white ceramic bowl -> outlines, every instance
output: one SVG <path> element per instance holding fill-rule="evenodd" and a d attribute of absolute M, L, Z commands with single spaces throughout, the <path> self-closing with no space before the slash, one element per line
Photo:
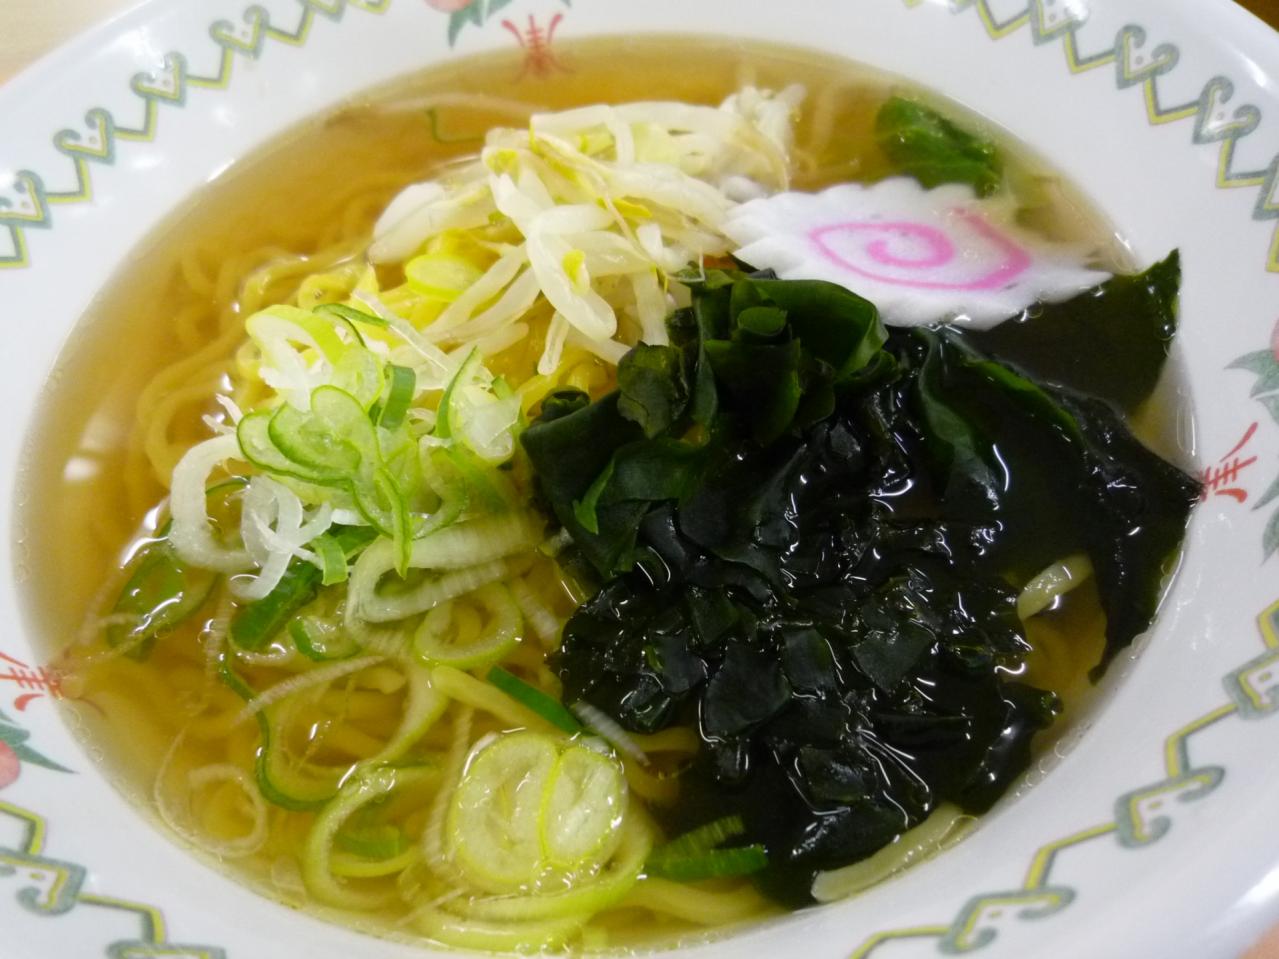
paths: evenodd
<path fill-rule="evenodd" d="M 13 959 L 60 957 L 409 957 L 427 953 L 329 925 L 259 898 L 175 847 L 109 786 L 64 723 L 23 622 L 24 557 L 12 540 L 22 434 L 59 349 L 93 296 L 169 209 L 276 132 L 363 89 L 443 58 L 522 42 L 530 58 L 575 36 L 643 32 L 731 33 L 823 49 L 882 67 L 943 91 L 1027 140 L 1085 188 L 1147 262 L 1178 245 L 1183 253 L 1182 349 L 1192 390 L 1206 497 L 1193 519 L 1184 566 L 1152 636 L 1107 675 L 1107 691 L 1076 744 L 1033 788 L 1000 804 L 962 846 L 852 901 L 791 916 L 688 955 L 886 959 L 970 952 L 986 957 L 1233 957 L 1279 916 L 1279 770 L 1273 761 L 1279 707 L 1279 588 L 1272 586 L 1279 521 L 1268 492 L 1279 468 L 1279 361 L 1272 332 L 1279 303 L 1279 87 L 1279 36 L 1225 0 L 741 0 L 644 0 L 477 0 L 452 13 L 462 0 L 270 0 L 244 10 L 243 0 L 154 0 L 74 42 L 0 90 L 0 403 L 5 413 L 0 438 L 0 712 L 0 897 L 0 953 Z"/>

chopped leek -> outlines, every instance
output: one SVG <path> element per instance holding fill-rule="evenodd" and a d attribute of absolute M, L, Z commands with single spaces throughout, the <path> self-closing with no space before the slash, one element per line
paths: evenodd
<path fill-rule="evenodd" d="M 645 867 L 647 875 L 683 882 L 748 875 L 766 868 L 769 861 L 764 847 L 758 844 L 722 849 L 718 847 L 728 840 L 743 835 L 746 826 L 740 816 L 729 816 L 695 829 L 656 849 L 651 853 Z"/>
<path fill-rule="evenodd" d="M 388 368 L 389 375 L 388 394 L 377 419 L 378 425 L 389 430 L 394 430 L 404 421 L 405 415 L 414 395 L 416 383 L 416 374 L 412 368 L 392 364 Z"/>
<path fill-rule="evenodd" d="M 364 548 L 376 535 L 373 530 L 362 527 L 342 527 L 334 534 L 323 536 L 332 546 L 321 546 L 321 568 L 301 559 L 291 562 L 275 588 L 263 598 L 241 607 L 232 620 L 229 633 L 232 640 L 240 648 L 251 651 L 259 651 L 286 626 L 292 617 L 315 599 L 329 569 L 327 563 L 337 561 L 332 554 L 341 553 L 341 568 L 345 571 L 347 559 Z M 326 550 L 331 552 L 326 560 Z"/>
<path fill-rule="evenodd" d="M 537 884 L 545 864 L 539 840 L 540 826 L 548 783 L 558 760 L 557 744 L 549 737 L 531 731 L 502 735 L 473 754 L 454 793 L 446 826 L 446 850 L 451 860 L 462 869 L 468 881 L 476 887 L 493 893 L 508 893 Z"/>
<path fill-rule="evenodd" d="M 360 651 L 360 645 L 346 632 L 339 627 L 321 625 L 307 616 L 301 616 L 291 620 L 288 624 L 288 633 L 298 651 L 309 660 L 323 662 L 350 658 Z"/>
<path fill-rule="evenodd" d="M 261 744 L 257 755 L 256 774 L 259 790 L 269 802 L 291 810 L 314 810 L 331 800 L 350 771 L 347 767 L 314 766 L 288 754 L 287 736 L 301 704 L 297 695 L 253 709 L 259 725 Z M 401 760 L 445 710 L 448 701 L 432 687 L 429 672 L 412 663 L 404 663 L 407 684 L 407 697 L 398 726 L 377 752 L 363 759 L 357 768 L 363 769 Z M 232 667 L 231 657 L 224 657 L 219 673 L 221 680 L 252 707 L 259 695 Z"/>
<path fill-rule="evenodd" d="M 487 674 L 486 679 L 494 686 L 541 717 L 554 726 L 570 734 L 580 733 L 583 727 L 574 715 L 554 698 L 525 682 L 500 666 L 493 666 Z"/>
<path fill-rule="evenodd" d="M 346 552 L 334 537 L 325 533 L 310 542 L 320 561 L 319 566 L 321 573 L 321 585 L 328 586 L 345 582 L 348 576 L 348 569 Z"/>
<path fill-rule="evenodd" d="M 745 833 L 745 825 L 740 815 L 732 815 L 714 821 L 685 833 L 661 847 L 653 854 L 676 858 L 680 858 L 694 855 L 714 849 L 730 839 L 737 838 Z"/>
<path fill-rule="evenodd" d="M 397 789 L 420 783 L 439 773 L 432 767 L 396 768 L 385 766 L 376 766 L 357 772 L 346 781 L 337 795 L 317 817 L 306 840 L 302 860 L 302 875 L 308 891 L 318 900 L 341 908 L 374 909 L 392 900 L 395 891 L 356 888 L 335 876 L 332 866 L 333 846 L 340 841 L 342 827 L 355 814 L 370 803 L 384 799 Z"/>
<path fill-rule="evenodd" d="M 710 879 L 746 876 L 763 870 L 768 864 L 768 858 L 763 845 L 753 844 L 747 846 L 713 850 L 679 858 L 653 855 L 645 866 L 647 874 L 680 882 L 690 882 Z"/>
<path fill-rule="evenodd" d="M 417 630 L 413 649 L 427 663 L 448 665 L 460 669 L 473 669 L 500 661 L 519 644 L 522 618 L 509 589 L 498 583 L 490 583 L 476 589 L 471 596 L 484 610 L 487 615 L 484 626 L 467 639 L 458 635 L 453 610 L 455 601 L 442 603 L 428 612 Z"/>
<path fill-rule="evenodd" d="M 317 306 L 314 312 L 330 314 L 350 322 L 358 322 L 377 327 L 384 328 L 389 325 L 385 318 L 358 309 L 344 304 L 333 303 Z"/>
<path fill-rule="evenodd" d="M 410 845 L 402 829 L 388 823 L 361 827 L 348 826 L 338 831 L 335 837 L 335 848 L 368 859 L 389 859 L 402 853 Z"/>
<path fill-rule="evenodd" d="M 447 440 L 454 438 L 452 429 L 454 398 L 460 385 L 469 381 L 480 367 L 480 356 L 477 349 L 472 348 L 469 352 L 444 390 L 438 409 L 435 430 L 436 437 Z"/>
<path fill-rule="evenodd" d="M 111 611 L 106 632 L 106 642 L 113 647 L 129 646 L 127 656 L 141 660 L 148 656 L 155 640 L 174 628 L 198 610 L 208 597 L 216 579 L 214 575 L 186 564 L 179 558 L 165 537 L 147 541 L 132 559 L 132 571 Z"/>
<path fill-rule="evenodd" d="M 261 651 L 272 638 L 282 630 L 296 613 L 316 598 L 321 578 L 321 571 L 308 562 L 296 561 L 291 564 L 278 584 L 266 597 L 241 607 L 232 618 L 229 634 L 232 641 L 243 650 Z"/>
<path fill-rule="evenodd" d="M 541 732 L 522 731 L 503 734 L 479 746 L 468 762 L 452 798 L 446 828 L 446 852 L 474 887 L 493 893 L 528 892 L 578 875 L 591 875 L 610 859 L 618 847 L 626 797 L 625 779 L 618 761 L 575 742 L 565 743 Z"/>

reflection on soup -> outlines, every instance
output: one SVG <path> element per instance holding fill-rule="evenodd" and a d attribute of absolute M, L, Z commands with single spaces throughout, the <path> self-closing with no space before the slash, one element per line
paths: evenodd
<path fill-rule="evenodd" d="M 1135 274 L 1105 222 L 1029 153 L 937 100 L 851 65 L 789 50 L 667 38 L 566 46 L 567 72 L 516 84 L 510 58 L 468 59 L 414 78 L 301 128 L 215 183 L 155 237 L 97 305 L 63 359 L 62 387 L 46 404 L 24 501 L 34 606 L 84 734 L 127 791 L 185 841 L 270 895 L 373 931 L 483 949 L 600 948 L 666 941 L 853 894 L 946 845 L 1005 792 L 1082 701 L 1094 676 L 1149 625 L 1198 488 L 1128 431 L 1159 440 L 1154 392 L 1175 327 L 1176 255 Z M 957 197 L 969 213 L 1111 278 L 991 323 L 965 323 L 927 297 L 871 296 L 870 289 L 761 272 L 728 237 L 739 205 L 773 195 L 896 178 L 880 196 Z M 916 262 L 881 245 L 880 273 Z"/>

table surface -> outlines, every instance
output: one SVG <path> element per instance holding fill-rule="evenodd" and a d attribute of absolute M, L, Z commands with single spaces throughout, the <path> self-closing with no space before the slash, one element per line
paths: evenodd
<path fill-rule="evenodd" d="M 4 81 L 64 41 L 87 28 L 137 4 L 138 0 L 0 0 L 0 82 Z M 1279 26 L 1279 0 L 1237 0 L 1272 26 Z M 1279 959 L 1279 930 L 1270 936 L 1244 959 Z"/>

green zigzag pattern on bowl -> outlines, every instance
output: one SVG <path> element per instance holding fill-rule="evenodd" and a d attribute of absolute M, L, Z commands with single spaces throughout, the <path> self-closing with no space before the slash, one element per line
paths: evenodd
<path fill-rule="evenodd" d="M 226 952 L 219 947 L 169 942 L 163 913 L 154 906 L 87 892 L 84 888 L 87 871 L 83 865 L 46 856 L 47 821 L 37 813 L 0 800 L 0 816 L 16 822 L 22 827 L 24 836 L 19 848 L 0 848 L 0 882 L 6 878 L 18 881 L 17 901 L 24 909 L 42 917 L 56 917 L 84 907 L 112 910 L 136 915 L 140 924 L 140 936 L 105 944 L 104 953 L 110 959 L 226 959 Z"/>
<path fill-rule="evenodd" d="M 1194 735 L 1231 715 L 1245 721 L 1264 719 L 1279 711 L 1279 601 L 1261 612 L 1257 620 L 1265 651 L 1222 678 L 1228 701 L 1177 729 L 1164 740 L 1163 754 L 1166 776 L 1160 780 L 1129 791 L 1115 799 L 1112 819 L 1042 845 L 1033 853 L 1020 889 L 978 894 L 969 899 L 950 922 L 889 930 L 872 934 L 851 954 L 850 959 L 867 959 L 888 943 L 899 940 L 929 938 L 937 940 L 937 951 L 951 956 L 984 949 L 997 938 L 1000 926 L 1011 920 L 1030 920 L 1048 917 L 1068 907 L 1077 894 L 1070 886 L 1049 883 L 1061 852 L 1111 835 L 1121 848 L 1139 850 L 1159 841 L 1172 829 L 1175 807 L 1202 800 L 1216 789 L 1226 774 L 1221 766 L 1195 764 L 1188 746 Z"/>
<path fill-rule="evenodd" d="M 1095 53 L 1082 53 L 1079 34 L 1087 21 L 1087 9 L 1069 0 L 1029 0 L 1024 11 L 1001 20 L 991 9 L 986 0 L 949 0 L 952 13 L 975 10 L 991 40 L 1000 40 L 1028 27 L 1033 43 L 1040 46 L 1060 39 L 1068 68 L 1073 75 L 1114 64 L 1117 89 L 1141 87 L 1148 124 L 1156 126 L 1192 119 L 1191 141 L 1194 146 L 1218 144 L 1215 186 L 1220 189 L 1257 188 L 1259 192 L 1251 217 L 1259 221 L 1279 220 L 1279 154 L 1264 169 L 1236 170 L 1235 154 L 1238 143 L 1258 130 L 1262 111 L 1252 104 L 1241 104 L 1226 114 L 1235 92 L 1233 80 L 1221 75 L 1210 77 L 1195 100 L 1165 107 L 1159 92 L 1159 79 L 1175 70 L 1180 60 L 1180 50 L 1169 42 L 1147 49 L 1148 32 L 1140 25 L 1123 25 L 1108 46 L 1100 46 Z M 1275 229 L 1265 260 L 1266 270 L 1279 273 L 1279 228 Z M 926 0 L 903 0 L 908 7 L 919 7 Z"/>
<path fill-rule="evenodd" d="M 289 29 L 272 22 L 268 11 L 256 4 L 245 10 L 242 27 L 224 19 L 212 23 L 208 32 L 219 49 L 216 69 L 206 74 L 191 71 L 187 57 L 179 52 L 168 52 L 159 71 L 137 73 L 129 86 L 142 104 L 141 120 L 132 126 L 121 121 L 108 109 L 95 106 L 85 114 L 85 130 L 62 129 L 52 137 L 55 149 L 72 161 L 67 187 L 52 190 L 41 175 L 31 170 L 19 170 L 12 184 L 13 196 L 0 196 L 0 237 L 6 228 L 10 238 L 10 251 L 0 250 L 0 269 L 30 266 L 26 231 L 52 228 L 54 208 L 60 205 L 93 202 L 93 164 L 114 165 L 120 142 L 150 142 L 156 138 L 160 106 L 184 106 L 191 88 L 226 89 L 231 81 L 237 56 L 258 60 L 268 39 L 292 46 L 305 46 L 317 17 L 341 22 L 349 6 L 379 15 L 388 8 L 390 0 L 299 0 L 301 8 L 297 25 Z"/>

